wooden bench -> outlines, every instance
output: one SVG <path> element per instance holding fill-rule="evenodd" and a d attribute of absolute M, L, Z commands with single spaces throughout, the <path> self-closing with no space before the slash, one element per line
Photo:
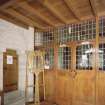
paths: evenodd
<path fill-rule="evenodd" d="M 0 99 L 1 97 L 0 105 L 4 105 L 4 95 L 2 91 L 0 91 Z"/>

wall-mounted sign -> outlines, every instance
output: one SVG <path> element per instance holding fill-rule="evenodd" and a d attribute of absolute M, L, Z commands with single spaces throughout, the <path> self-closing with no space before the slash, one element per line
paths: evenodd
<path fill-rule="evenodd" d="M 13 64 L 13 56 L 7 55 L 7 64 Z"/>

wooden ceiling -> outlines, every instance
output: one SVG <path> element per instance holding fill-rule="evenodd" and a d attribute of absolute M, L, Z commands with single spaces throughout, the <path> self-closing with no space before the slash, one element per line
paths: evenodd
<path fill-rule="evenodd" d="M 15 24 L 21 26 L 25 28 L 27 28 L 30 26 L 40 29 L 47 29 L 53 27 L 55 27 L 63 25 L 72 23 L 81 21 L 86 19 L 93 18 L 97 16 L 104 15 L 105 13 L 105 0 L 0 0 L 0 18 L 2 18 Z"/>

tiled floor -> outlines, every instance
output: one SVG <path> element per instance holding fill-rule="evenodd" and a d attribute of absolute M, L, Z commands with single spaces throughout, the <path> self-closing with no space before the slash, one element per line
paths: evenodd
<path fill-rule="evenodd" d="M 5 104 L 3 105 L 25 105 L 25 99 L 24 94 L 20 94 L 23 92 L 15 91 L 13 92 L 12 92 L 5 94 L 4 102 Z M 49 102 L 44 101 L 43 103 L 42 101 L 40 105 L 55 105 L 57 104 L 53 104 Z M 35 104 L 31 104 L 29 105 L 33 105 Z"/>
<path fill-rule="evenodd" d="M 43 102 L 39 105 L 55 105 L 57 104 L 52 104 L 48 102 Z M 31 105 L 36 105 L 34 104 L 28 104 Z"/>
<path fill-rule="evenodd" d="M 25 105 L 24 101 L 22 100 L 18 101 L 16 103 L 10 104 L 8 105 Z M 39 105 L 55 105 L 57 104 L 52 104 L 47 102 L 43 102 Z M 31 105 L 35 105 L 33 104 L 28 104 Z"/>
<path fill-rule="evenodd" d="M 15 92 L 6 93 L 4 96 L 4 105 L 25 105 L 25 99 L 24 95 L 20 94 L 22 93 L 18 91 L 13 91 Z"/>
<path fill-rule="evenodd" d="M 11 105 L 25 105 L 25 104 L 24 100 L 19 100 L 21 101 L 18 101 L 14 103 L 10 104 Z"/>

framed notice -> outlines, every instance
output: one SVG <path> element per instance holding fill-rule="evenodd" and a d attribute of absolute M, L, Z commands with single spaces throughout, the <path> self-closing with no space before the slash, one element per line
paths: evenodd
<path fill-rule="evenodd" d="M 7 64 L 13 64 L 13 56 L 7 55 Z"/>

